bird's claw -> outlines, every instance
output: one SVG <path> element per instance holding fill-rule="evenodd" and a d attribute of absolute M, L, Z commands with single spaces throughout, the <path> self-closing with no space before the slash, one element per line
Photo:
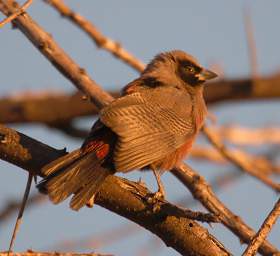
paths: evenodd
<path fill-rule="evenodd" d="M 155 213 L 159 211 L 161 207 L 162 201 L 164 201 L 165 197 L 165 193 L 164 190 L 160 189 L 157 192 L 152 194 L 148 199 L 148 203 L 152 205 L 152 209 L 153 213 Z"/>
<path fill-rule="evenodd" d="M 165 199 L 165 192 L 163 190 L 159 189 L 156 193 L 153 194 L 153 198 L 157 201 L 160 201 Z"/>

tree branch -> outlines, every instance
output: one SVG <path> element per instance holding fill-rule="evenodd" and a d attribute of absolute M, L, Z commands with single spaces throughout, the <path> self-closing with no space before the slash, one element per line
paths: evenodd
<path fill-rule="evenodd" d="M 4 224 L 14 213 L 15 212 L 19 209 L 21 205 L 21 201 L 17 200 L 19 199 L 14 199 L 6 202 L 2 210 L 1 208 L 0 215 L 0 226 Z M 47 196 L 36 192 L 36 193 L 31 194 L 29 198 L 28 199 L 26 206 L 26 210 L 30 208 L 32 206 L 37 205 L 47 200 Z"/>
<path fill-rule="evenodd" d="M 249 243 L 251 239 L 255 234 L 254 230 L 247 226 L 240 217 L 232 213 L 215 195 L 209 184 L 208 184 L 204 178 L 188 166 L 184 164 L 182 164 L 179 169 L 172 170 L 172 173 L 190 190 L 194 197 L 201 202 L 203 206 L 211 212 L 217 215 L 221 218 L 223 224 L 237 236 L 239 237 L 242 242 Z M 280 252 L 268 242 L 265 240 L 259 249 L 259 252 L 264 255 L 272 255 Z"/>
<path fill-rule="evenodd" d="M 81 93 L 59 93 L 51 93 L 51 92 L 40 97 L 32 95 L 28 95 L 24 97 L 7 97 L 0 99 L 0 110 L 1 114 L 0 118 L 0 122 L 5 123 L 32 122 L 50 123 L 57 122 L 67 122 L 77 117 L 96 115 L 99 111 L 91 102 L 83 100 Z M 221 103 L 227 101 L 247 100 L 280 99 L 280 89 L 278 85 L 280 82 L 280 72 L 263 78 L 258 79 L 257 85 L 253 83 L 253 80 L 244 78 L 242 79 L 236 79 L 222 80 L 210 83 L 205 88 L 205 99 L 208 104 Z M 113 97 L 117 97 L 120 92 L 109 92 Z"/>
<path fill-rule="evenodd" d="M 280 214 L 280 198 L 276 203 L 273 209 L 267 217 L 262 225 L 260 229 L 250 243 L 243 254 L 241 255 L 246 256 L 251 256 L 256 254 L 258 249 L 265 239 L 271 230 L 276 221 Z"/>
<path fill-rule="evenodd" d="M 29 250 L 25 252 L 13 252 L 12 255 L 15 256 L 113 256 L 113 255 L 93 253 L 73 253 L 69 252 L 65 253 L 61 252 L 38 252 L 30 250 Z M 0 256 L 8 256 L 8 252 L 0 252 Z"/>
<path fill-rule="evenodd" d="M 225 158 L 231 162 L 241 170 L 256 178 L 262 182 L 266 185 L 273 189 L 277 192 L 280 192 L 280 184 L 276 183 L 268 177 L 267 176 L 264 172 L 260 172 L 256 166 L 247 159 L 241 158 L 234 154 L 223 144 L 218 135 L 209 129 L 208 127 L 204 126 L 202 129 L 208 140 Z"/>
<path fill-rule="evenodd" d="M 7 17 L 7 18 L 0 22 L 0 28 L 4 26 L 6 24 L 10 22 L 16 18 L 20 15 L 31 5 L 32 1 L 33 0 L 28 0 L 17 10 L 19 11 L 15 12 L 11 15 Z"/>
<path fill-rule="evenodd" d="M 102 107 L 112 100 L 112 97 L 110 96 L 101 89 L 94 80 L 89 77 L 84 69 L 78 66 L 67 54 L 63 49 L 59 47 L 57 43 L 53 40 L 51 36 L 42 29 L 36 22 L 31 19 L 27 13 L 23 13 L 13 21 L 16 25 L 34 45 L 55 67 L 68 79 L 79 89 L 86 95 L 87 95 L 96 106 L 100 108 Z M 19 6 L 14 0 L 6 1 L 0 0 L 0 10 L 7 16 L 8 16 L 18 11 Z"/>
<path fill-rule="evenodd" d="M 99 192 L 96 197 L 95 203 L 124 217 L 139 224 L 158 236 L 168 245 L 172 247 L 183 255 L 204 255 L 210 252 L 210 255 L 231 255 L 224 248 L 207 230 L 191 219 L 187 218 L 185 210 L 177 207 L 165 201 L 161 201 L 156 203 L 151 203 L 149 199 L 153 195 L 148 189 L 141 184 L 130 181 L 114 176 L 109 176 L 101 187 Z M 3 159 L 37 175 L 42 176 L 41 169 L 48 161 L 44 157 L 38 158 L 37 155 L 48 156 L 48 159 L 53 159 L 67 153 L 60 150 L 57 150 L 13 130 L 0 125 L 0 132 L 1 136 L 0 145 L 0 158 Z"/>
<path fill-rule="evenodd" d="M 86 33 L 87 33 L 97 46 L 106 50 L 116 57 L 120 59 L 133 68 L 140 72 L 144 69 L 145 65 L 139 60 L 130 53 L 124 48 L 123 48 L 119 42 L 116 42 L 109 38 L 104 36 L 91 22 L 79 14 L 70 9 L 62 0 L 43 0 L 52 6 L 64 17 L 68 19 L 80 28 Z"/>

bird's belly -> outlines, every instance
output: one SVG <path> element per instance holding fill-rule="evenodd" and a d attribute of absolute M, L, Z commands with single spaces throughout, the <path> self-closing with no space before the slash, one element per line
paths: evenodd
<path fill-rule="evenodd" d="M 184 159 L 191 149 L 193 141 L 194 140 L 188 140 L 187 142 L 170 154 L 152 164 L 152 166 L 156 168 L 161 171 L 169 170 L 179 165 Z"/>

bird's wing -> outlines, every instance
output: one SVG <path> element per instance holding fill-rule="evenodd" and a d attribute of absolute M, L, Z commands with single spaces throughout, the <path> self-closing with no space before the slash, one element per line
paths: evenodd
<path fill-rule="evenodd" d="M 187 139 L 191 137 L 195 131 L 193 118 L 191 117 L 192 107 L 190 95 L 173 88 L 162 89 L 160 90 L 146 90 L 121 97 L 102 110 L 100 114 L 100 119 L 105 125 L 109 127 L 118 135 L 118 139 L 114 153 L 114 162 L 117 171 L 125 172 L 144 167 L 162 158 L 171 153 L 185 143 Z"/>

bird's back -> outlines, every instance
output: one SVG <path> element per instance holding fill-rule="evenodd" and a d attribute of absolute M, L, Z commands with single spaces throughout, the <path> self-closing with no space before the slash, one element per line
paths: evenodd
<path fill-rule="evenodd" d="M 142 168 L 161 161 L 181 147 L 193 140 L 194 137 L 197 132 L 196 113 L 200 112 L 195 109 L 194 100 L 193 95 L 182 89 L 170 86 L 164 86 L 151 89 L 143 88 L 135 92 L 118 99 L 102 110 L 100 114 L 100 120 L 118 135 L 117 143 L 114 154 L 114 163 L 117 171 L 127 172 L 135 169 Z M 160 169 L 165 166 L 158 165 Z"/>

